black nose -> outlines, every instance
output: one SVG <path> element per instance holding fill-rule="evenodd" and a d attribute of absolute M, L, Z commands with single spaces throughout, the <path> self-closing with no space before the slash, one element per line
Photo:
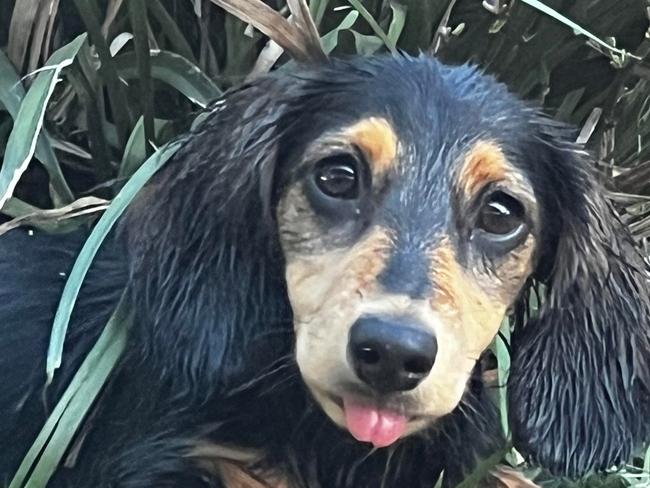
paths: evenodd
<path fill-rule="evenodd" d="M 361 380 L 374 389 L 384 393 L 410 390 L 416 387 L 429 373 L 432 369 L 437 351 L 437 344 L 434 334 L 410 324 L 404 318 L 370 317 L 361 317 L 351 328 L 348 346 L 348 357 L 356 374 Z"/>

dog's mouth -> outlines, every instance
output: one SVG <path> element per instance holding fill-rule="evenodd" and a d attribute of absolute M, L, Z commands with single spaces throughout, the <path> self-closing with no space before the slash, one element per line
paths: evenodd
<path fill-rule="evenodd" d="M 345 394 L 338 396 L 327 392 L 326 396 L 329 402 L 335 406 L 338 411 L 332 412 L 330 408 L 325 408 L 328 414 L 338 423 L 345 427 L 354 438 L 361 442 L 370 443 L 376 448 L 388 447 L 409 434 L 414 430 L 413 425 L 423 418 L 419 415 L 412 414 L 399 402 L 388 402 L 377 399 L 355 394 Z"/>

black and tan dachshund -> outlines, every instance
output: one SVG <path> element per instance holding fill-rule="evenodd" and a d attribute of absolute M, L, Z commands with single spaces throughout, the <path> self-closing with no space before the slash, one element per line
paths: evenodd
<path fill-rule="evenodd" d="M 505 87 L 471 67 L 447 67 L 430 58 L 399 55 L 334 61 L 265 76 L 234 90 L 211 106 L 205 120 L 180 141 L 180 149 L 134 201 L 88 275 L 66 342 L 63 367 L 46 390 L 44 362 L 52 319 L 63 283 L 84 237 L 77 234 L 62 237 L 16 230 L 0 238 L 0 478 L 9 481 L 50 410 L 106 322 L 124 288 L 135 316 L 124 356 L 50 485 L 54 486 L 142 488 L 147 487 L 432 488 L 441 473 L 450 488 L 504 444 L 499 418 L 481 374 L 482 359 L 506 315 L 518 318 L 512 341 L 512 364 L 508 393 L 514 445 L 529 459 L 554 473 L 577 477 L 624 463 L 647 436 L 650 410 L 650 304 L 646 264 L 594 178 L 590 156 L 570 141 L 572 133 L 510 94 Z M 541 283 L 540 309 L 523 315 L 530 289 Z"/>

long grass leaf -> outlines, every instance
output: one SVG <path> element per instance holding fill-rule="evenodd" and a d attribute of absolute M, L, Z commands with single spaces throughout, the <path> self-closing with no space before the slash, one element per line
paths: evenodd
<path fill-rule="evenodd" d="M 320 26 L 328 6 L 330 0 L 312 0 L 309 4 L 310 11 L 313 19 L 316 26 Z"/>
<path fill-rule="evenodd" d="M 65 46 L 61 48 L 53 54 L 43 70 L 39 74 L 23 99 L 14 122 L 14 127 L 10 135 L 4 157 L 4 161 L 0 173 L 0 208 L 12 194 L 20 177 L 26 169 L 35 151 L 37 143 L 43 124 L 46 108 L 62 69 L 70 65 L 79 51 L 86 39 L 86 35 L 82 34 Z"/>
<path fill-rule="evenodd" d="M 125 148 L 117 177 L 118 181 L 126 180 L 137 170 L 146 158 L 145 146 L 147 143 L 142 116 L 136 123 L 132 132 L 128 140 Z M 169 122 L 159 119 L 155 119 L 154 122 L 156 137 L 163 128 Z"/>
<path fill-rule="evenodd" d="M 49 175 L 53 193 L 53 199 L 64 203 L 68 203 L 72 201 L 74 197 L 66 182 L 61 170 L 59 162 L 53 149 L 51 141 L 46 129 L 43 127 L 38 135 L 35 151 L 35 156 L 42 163 Z M 0 102 L 6 109 L 12 118 L 16 119 L 25 95 L 25 91 L 21 82 L 10 61 L 0 49 Z"/>
<path fill-rule="evenodd" d="M 194 55 L 191 46 L 174 20 L 159 0 L 148 0 L 147 6 L 153 16 L 158 22 L 163 32 L 170 42 L 176 52 L 187 59 L 192 63 L 197 64 L 197 60 Z"/>
<path fill-rule="evenodd" d="M 96 343 L 88 354 L 45 423 L 23 460 L 8 488 L 44 488 L 58 465 L 79 426 L 118 360 L 126 344 L 126 334 L 130 320 L 128 308 L 123 297 Z M 29 474 L 29 479 L 24 482 Z"/>
<path fill-rule="evenodd" d="M 151 66 L 149 52 L 148 26 L 147 11 L 144 0 L 130 0 L 128 3 L 128 8 L 134 35 L 136 62 L 138 73 L 139 98 L 141 104 L 145 138 L 147 142 L 152 142 L 155 146 L 155 139 L 153 115 L 153 86 L 151 78 Z M 145 150 L 147 154 L 151 154 L 150 148 L 152 147 L 145 143 Z"/>
<path fill-rule="evenodd" d="M 639 60 L 640 58 L 609 44 L 585 29 L 565 16 L 538 0 L 522 0 L 522 2 L 539 11 L 553 18 L 563 24 L 571 28 L 575 32 L 585 36 L 611 53 L 615 53 L 623 59 L 630 57 Z"/>
<path fill-rule="evenodd" d="M 391 43 L 396 46 L 404 28 L 406 20 L 407 7 L 396 2 L 391 2 L 390 7 L 392 11 L 392 18 L 388 29 L 387 36 Z"/>
<path fill-rule="evenodd" d="M 127 134 L 132 125 L 131 115 L 125 90 L 115 68 L 108 44 L 102 33 L 102 28 L 99 21 L 99 14 L 97 6 L 94 0 L 73 0 L 81 17 L 88 30 L 88 34 L 95 48 L 100 61 L 99 70 L 102 80 L 106 86 L 118 133 L 118 138 L 122 148 L 126 142 Z"/>
<path fill-rule="evenodd" d="M 188 60 L 177 54 L 168 51 L 150 50 L 151 74 L 153 78 L 170 85 L 199 106 L 205 108 L 207 104 L 220 96 L 222 92 L 199 68 Z M 137 64 L 135 54 L 131 52 L 115 57 L 115 66 L 122 78 L 129 79 L 134 79 L 138 77 Z"/>
<path fill-rule="evenodd" d="M 22 0 L 15 3 L 9 24 L 9 32 L 7 50 L 9 56 L 19 69 L 22 69 L 24 63 L 35 21 L 39 8 L 40 0 Z"/>
<path fill-rule="evenodd" d="M 48 383 L 52 380 L 55 370 L 60 367 L 64 342 L 67 329 L 72 311 L 84 278 L 101 244 L 117 220 L 138 192 L 175 152 L 179 144 L 173 143 L 165 146 L 151 156 L 135 173 L 116 196 L 91 233 L 80 252 L 71 271 L 63 291 L 53 324 L 47 358 L 46 369 Z"/>
<path fill-rule="evenodd" d="M 501 423 L 503 432 L 506 439 L 510 437 L 507 403 L 507 383 L 511 363 L 509 351 L 510 331 L 510 321 L 506 318 L 501 325 L 500 332 L 495 339 L 495 354 L 498 366 L 497 370 L 498 386 L 499 407 Z"/>
<path fill-rule="evenodd" d="M 360 0 L 348 0 L 349 3 L 355 8 L 368 24 L 375 34 L 383 41 L 386 46 L 393 54 L 397 53 L 396 45 L 389 38 Z"/>
<path fill-rule="evenodd" d="M 322 37 L 321 42 L 325 53 L 329 54 L 338 46 L 338 36 L 340 32 L 348 30 L 354 25 L 359 16 L 359 11 L 353 10 L 348 13 L 339 25 Z"/>
<path fill-rule="evenodd" d="M 277 43 L 295 59 L 307 62 L 318 62 L 326 59 L 318 39 L 312 39 L 301 30 L 291 23 L 279 13 L 260 0 L 209 0 L 211 1 L 242 21 L 251 24 L 261 32 Z"/>

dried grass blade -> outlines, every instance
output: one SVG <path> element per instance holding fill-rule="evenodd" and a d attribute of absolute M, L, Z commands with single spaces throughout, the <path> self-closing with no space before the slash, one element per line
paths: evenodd
<path fill-rule="evenodd" d="M 210 0 L 215 4 L 241 20 L 252 25 L 261 32 L 276 42 L 295 59 L 306 62 L 319 62 L 323 57 L 314 58 L 309 48 L 305 46 L 303 37 L 293 25 L 284 17 L 260 0 Z"/>

